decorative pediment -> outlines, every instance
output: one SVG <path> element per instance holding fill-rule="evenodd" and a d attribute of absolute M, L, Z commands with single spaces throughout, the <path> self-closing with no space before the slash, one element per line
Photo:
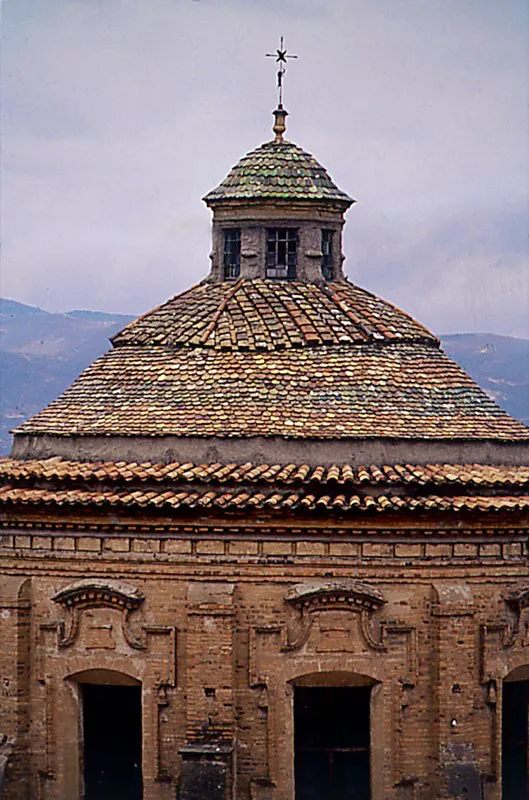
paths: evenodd
<path fill-rule="evenodd" d="M 292 610 L 292 615 L 287 628 L 287 650 L 298 650 L 308 641 L 313 624 L 313 618 L 318 617 L 320 641 L 316 649 L 329 651 L 344 652 L 356 647 L 354 631 L 359 629 L 362 639 L 369 648 L 380 651 L 385 650 L 384 642 L 372 631 L 370 616 L 386 602 L 380 590 L 355 580 L 342 579 L 338 580 L 311 582 L 294 585 L 285 596 L 285 600 Z"/>
<path fill-rule="evenodd" d="M 327 607 L 358 608 L 373 611 L 381 607 L 386 601 L 381 591 L 375 588 L 355 580 L 342 579 L 342 580 L 311 582 L 294 585 L 285 596 L 285 601 L 296 607 L 311 610 Z"/>
<path fill-rule="evenodd" d="M 59 623 L 59 646 L 63 649 L 74 644 L 78 637 L 83 616 L 89 623 L 87 630 L 90 640 L 90 649 L 115 649 L 114 625 L 109 616 L 113 616 L 113 612 L 117 612 L 124 639 L 134 649 L 145 649 L 145 645 L 132 630 L 130 623 L 131 615 L 141 606 L 145 598 L 142 592 L 135 587 L 120 581 L 97 579 L 84 579 L 68 585 L 55 594 L 52 599 L 63 607 L 66 613 L 66 622 Z M 100 613 L 90 609 L 104 609 Z"/>
<path fill-rule="evenodd" d="M 123 582 L 93 579 L 85 579 L 73 583 L 62 589 L 53 596 L 54 601 L 67 607 L 107 606 L 121 608 L 127 610 L 133 610 L 139 607 L 144 600 L 144 596 L 138 589 Z"/>

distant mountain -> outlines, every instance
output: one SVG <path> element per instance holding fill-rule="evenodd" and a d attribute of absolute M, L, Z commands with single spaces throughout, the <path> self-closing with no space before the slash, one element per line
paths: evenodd
<path fill-rule="evenodd" d="M 0 305 L 1 313 L 14 316 L 19 315 L 37 314 L 38 315 L 48 315 L 49 313 L 36 306 L 31 306 L 6 298 L 0 298 Z"/>
<path fill-rule="evenodd" d="M 522 339 L 491 334 L 458 334 L 441 336 L 443 350 L 460 365 L 492 399 L 512 416 L 529 425 L 529 339 Z"/>
<path fill-rule="evenodd" d="M 87 311 L 72 311 L 64 313 L 51 313 L 38 308 L 13 301 L 0 299 L 0 350 L 34 356 L 38 355 L 71 358 L 74 353 L 83 358 L 91 353 L 100 354 L 102 342 L 133 318 L 126 315 Z"/>
<path fill-rule="evenodd" d="M 11 300 L 0 299 L 0 455 L 8 455 L 11 445 L 11 437 L 9 431 L 40 410 L 65 390 L 85 367 L 111 347 L 108 340 L 131 320 L 131 316 L 86 310 L 75 310 L 63 313 L 52 313 Z M 529 340 L 488 334 L 456 334 L 441 337 L 443 349 L 501 406 L 513 416 L 529 425 Z"/>
<path fill-rule="evenodd" d="M 12 446 L 9 431 L 40 410 L 65 390 L 85 367 L 110 347 L 109 338 L 134 318 L 126 315 L 78 310 L 63 313 L 52 313 L 8 299 L 0 299 L 0 455 L 6 455 Z"/>

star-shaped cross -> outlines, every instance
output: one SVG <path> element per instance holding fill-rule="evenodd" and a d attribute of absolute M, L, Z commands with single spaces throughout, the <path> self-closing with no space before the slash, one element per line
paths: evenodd
<path fill-rule="evenodd" d="M 288 58 L 296 58 L 299 56 L 295 55 L 288 54 L 287 50 L 284 46 L 284 39 L 281 35 L 279 48 L 273 53 L 267 53 L 266 56 L 275 58 L 277 63 L 282 63 L 286 64 Z"/>
<path fill-rule="evenodd" d="M 279 48 L 273 53 L 267 53 L 266 56 L 275 58 L 277 64 L 279 62 L 279 69 L 277 75 L 277 83 L 279 98 L 279 106 L 282 106 L 282 92 L 283 78 L 286 68 L 287 59 L 297 58 L 297 55 L 288 54 L 286 47 L 284 47 L 284 39 L 281 35 Z"/>

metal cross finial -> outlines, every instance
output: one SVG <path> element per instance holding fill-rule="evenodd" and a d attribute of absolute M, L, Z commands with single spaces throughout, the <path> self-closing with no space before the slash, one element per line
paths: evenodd
<path fill-rule="evenodd" d="M 267 53 L 265 57 L 274 57 L 279 65 L 277 76 L 278 100 L 278 107 L 282 109 L 283 91 L 283 77 L 286 71 L 286 67 L 287 59 L 297 58 L 297 55 L 288 54 L 286 47 L 284 47 L 283 35 L 280 38 L 280 44 L 275 53 Z"/>

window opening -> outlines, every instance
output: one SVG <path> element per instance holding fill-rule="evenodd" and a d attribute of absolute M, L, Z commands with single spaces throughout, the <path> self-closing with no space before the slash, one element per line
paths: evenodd
<path fill-rule="evenodd" d="M 83 705 L 83 750 L 84 800 L 142 800 L 142 766 L 141 686 L 105 685 L 83 684 L 81 688 Z"/>
<path fill-rule="evenodd" d="M 321 269 L 323 277 L 328 281 L 332 280 L 334 276 L 333 271 L 333 230 L 322 229 L 321 234 L 321 248 L 322 254 Z"/>
<path fill-rule="evenodd" d="M 502 756 L 503 772 L 502 784 L 503 782 L 502 800 L 529 800 L 529 680 L 523 681 L 508 681 L 503 684 Z"/>
<path fill-rule="evenodd" d="M 294 694 L 295 762 L 295 800 L 370 800 L 370 687 L 295 687 Z"/>
<path fill-rule="evenodd" d="M 290 228 L 273 228 L 267 230 L 266 265 L 266 276 L 269 278 L 282 278 L 295 279 L 296 275 L 298 239 L 298 230 Z"/>
<path fill-rule="evenodd" d="M 224 267 L 224 279 L 234 279 L 239 277 L 240 273 L 241 234 L 239 229 L 228 229 L 224 231 L 224 257 L 223 261 Z"/>

